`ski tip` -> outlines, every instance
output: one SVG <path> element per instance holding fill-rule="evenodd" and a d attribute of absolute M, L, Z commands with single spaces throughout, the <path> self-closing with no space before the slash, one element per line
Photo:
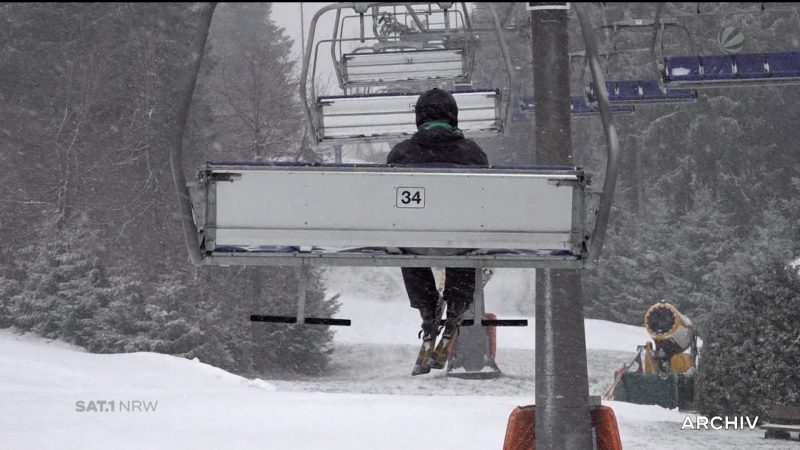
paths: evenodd
<path fill-rule="evenodd" d="M 430 372 L 431 368 L 427 366 L 424 366 L 416 365 L 412 371 L 412 376 L 418 376 L 416 375 L 426 374 Z"/>

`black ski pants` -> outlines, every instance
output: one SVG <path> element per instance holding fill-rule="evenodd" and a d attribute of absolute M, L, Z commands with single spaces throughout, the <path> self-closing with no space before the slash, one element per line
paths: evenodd
<path fill-rule="evenodd" d="M 439 297 L 432 269 L 415 267 L 403 267 L 402 271 L 404 282 L 409 298 L 411 307 L 419 309 L 434 309 Z M 469 268 L 445 268 L 445 285 L 442 298 L 449 303 L 457 303 L 461 302 L 472 303 L 475 289 L 475 269 Z"/>

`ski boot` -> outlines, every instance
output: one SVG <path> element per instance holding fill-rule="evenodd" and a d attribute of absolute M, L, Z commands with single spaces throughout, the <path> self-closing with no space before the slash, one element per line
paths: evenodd
<path fill-rule="evenodd" d="M 440 369 L 444 368 L 446 362 L 456 343 L 459 328 L 465 313 L 468 308 L 468 303 L 464 302 L 448 302 L 447 315 L 441 339 L 433 352 L 429 356 L 426 365 L 429 369 Z"/>
<path fill-rule="evenodd" d="M 412 372 L 412 376 L 429 373 L 431 369 L 427 364 L 434 347 L 435 342 L 440 330 L 439 324 L 443 311 L 443 302 L 440 300 L 437 304 L 435 310 L 424 309 L 420 309 L 420 314 L 423 320 L 422 325 L 422 329 L 419 334 L 423 341 L 416 361 Z"/>

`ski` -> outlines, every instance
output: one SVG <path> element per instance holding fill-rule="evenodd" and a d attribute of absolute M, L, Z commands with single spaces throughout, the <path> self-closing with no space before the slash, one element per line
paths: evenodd
<path fill-rule="evenodd" d="M 444 369 L 445 364 L 454 348 L 457 340 L 459 326 L 455 325 L 450 333 L 446 330 L 435 349 L 429 356 L 427 362 L 427 366 L 431 369 Z"/>

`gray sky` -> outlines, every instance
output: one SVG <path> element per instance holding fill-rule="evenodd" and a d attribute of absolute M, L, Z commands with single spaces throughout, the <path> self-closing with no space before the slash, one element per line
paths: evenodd
<path fill-rule="evenodd" d="M 294 51 L 298 57 L 301 51 L 300 47 L 301 39 L 301 17 L 300 13 L 302 8 L 305 18 L 306 35 L 307 35 L 309 24 L 315 12 L 324 6 L 330 4 L 325 2 L 288 2 L 284 3 L 272 3 L 272 20 L 279 26 L 283 27 L 286 31 L 288 36 L 292 38 L 295 42 Z"/>
<path fill-rule="evenodd" d="M 294 40 L 293 54 L 300 62 L 302 53 L 301 44 L 301 7 L 304 15 L 305 27 L 305 36 L 307 37 L 310 24 L 315 12 L 331 2 L 298 2 L 290 3 L 272 3 L 272 19 L 276 25 L 284 28 L 288 36 Z M 329 84 L 333 89 L 338 84 L 333 76 L 332 62 L 329 57 L 324 57 L 319 60 L 320 67 L 317 71 L 322 74 L 322 84 Z M 316 35 L 317 40 L 321 36 L 328 38 L 332 32 L 335 13 L 328 13 L 323 16 L 317 28 Z M 322 51 L 327 49 L 320 49 L 323 56 L 330 54 Z"/>

